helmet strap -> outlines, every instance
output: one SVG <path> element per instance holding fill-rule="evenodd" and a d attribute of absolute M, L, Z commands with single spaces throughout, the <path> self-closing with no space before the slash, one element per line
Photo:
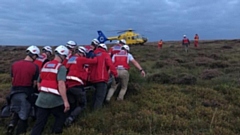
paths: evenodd
<path fill-rule="evenodd" d="M 29 56 L 34 62 L 34 58 L 32 57 L 36 54 L 34 54 L 29 51 L 27 52 L 27 56 Z"/>

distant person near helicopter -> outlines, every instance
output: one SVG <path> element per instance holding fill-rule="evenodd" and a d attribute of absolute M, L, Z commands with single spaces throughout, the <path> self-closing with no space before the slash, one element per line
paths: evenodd
<path fill-rule="evenodd" d="M 187 53 L 188 51 L 188 46 L 190 45 L 190 41 L 189 40 L 186 36 L 187 35 L 183 35 L 182 44 L 182 45 Z"/>
<path fill-rule="evenodd" d="M 197 47 L 198 47 L 199 38 L 198 34 L 195 34 L 194 41 L 194 46 Z"/>
<path fill-rule="evenodd" d="M 158 43 L 158 49 L 161 49 L 163 44 L 162 38 Z"/>

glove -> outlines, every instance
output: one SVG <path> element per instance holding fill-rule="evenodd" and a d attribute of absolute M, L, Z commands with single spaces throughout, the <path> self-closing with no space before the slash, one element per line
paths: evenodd
<path fill-rule="evenodd" d="M 118 84 L 120 80 L 118 77 L 115 77 L 115 81 L 117 85 Z"/>

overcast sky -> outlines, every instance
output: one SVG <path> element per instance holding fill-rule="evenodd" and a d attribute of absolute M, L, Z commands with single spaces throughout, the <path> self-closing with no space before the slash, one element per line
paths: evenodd
<path fill-rule="evenodd" d="M 102 30 L 106 36 L 114 36 L 118 34 L 115 32 L 108 32 L 115 30 L 122 30 L 130 28 L 137 30 L 136 32 L 144 35 L 151 41 L 156 41 L 160 39 L 167 40 L 180 40 L 185 33 L 191 40 L 196 32 L 199 34 L 200 39 L 233 39 L 240 38 L 240 0 L 0 0 L 0 45 L 55 45 L 64 44 L 69 40 L 73 40 L 80 44 L 89 44 L 93 38 L 97 37 L 97 30 Z"/>

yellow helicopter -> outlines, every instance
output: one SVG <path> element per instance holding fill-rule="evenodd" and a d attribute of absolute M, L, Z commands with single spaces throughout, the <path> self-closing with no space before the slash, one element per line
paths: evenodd
<path fill-rule="evenodd" d="M 98 33 L 98 41 L 99 39 L 100 43 L 103 43 L 107 41 L 113 42 L 111 41 L 115 40 L 119 40 L 124 39 L 126 40 L 126 44 L 129 45 L 142 45 L 147 42 L 147 38 L 140 35 L 140 34 L 133 32 L 135 30 L 130 29 L 126 30 L 122 30 L 117 33 L 121 35 L 110 37 L 106 37 L 101 30 L 97 31 Z M 120 34 L 121 33 L 123 34 Z"/>

